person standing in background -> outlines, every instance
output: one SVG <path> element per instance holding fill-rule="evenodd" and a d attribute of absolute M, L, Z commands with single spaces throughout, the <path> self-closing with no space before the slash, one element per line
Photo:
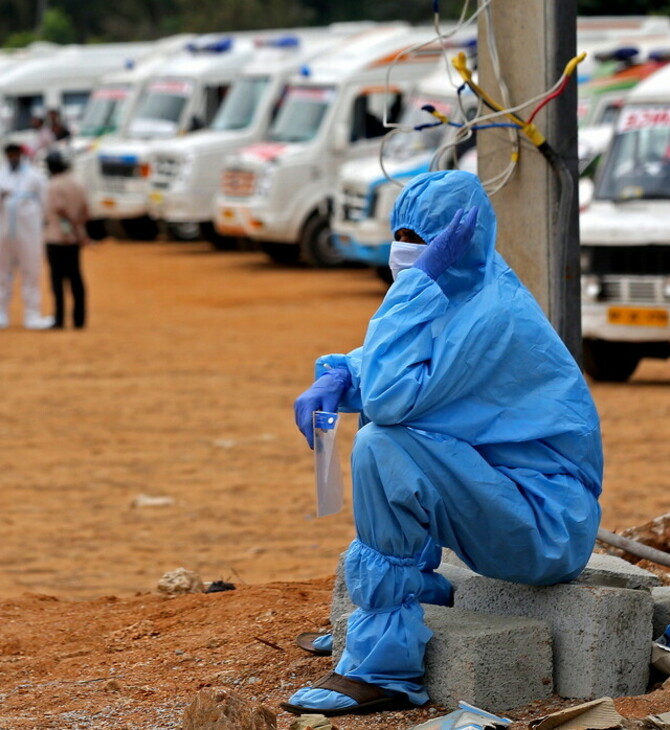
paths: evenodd
<path fill-rule="evenodd" d="M 21 275 L 24 312 L 24 326 L 28 329 L 48 329 L 53 323 L 53 318 L 41 316 L 40 278 L 43 250 L 43 226 L 46 201 L 47 179 L 23 158 L 22 147 L 10 143 L 3 149 L 8 162 L 0 170 L 0 330 L 9 325 L 9 309 L 12 293 L 14 271 L 18 269 Z"/>
<path fill-rule="evenodd" d="M 47 116 L 48 126 L 57 142 L 71 137 L 71 131 L 63 121 L 59 109 L 49 109 L 47 112 Z"/>
<path fill-rule="evenodd" d="M 45 238 L 47 253 L 51 274 L 51 282 L 55 308 L 53 329 L 63 329 L 65 316 L 64 297 L 64 282 L 69 279 L 73 300 L 73 323 L 75 328 L 84 328 L 86 319 L 85 289 L 80 266 L 80 253 L 81 247 L 90 243 L 85 227 L 88 219 L 88 208 L 84 189 L 69 173 L 69 166 L 60 152 L 55 150 L 48 153 L 46 163 L 51 178 L 48 186 Z"/>
<path fill-rule="evenodd" d="M 38 157 L 42 157 L 56 140 L 53 132 L 45 123 L 43 118 L 35 115 L 31 120 L 31 127 L 34 132 L 33 139 L 30 148 L 30 154 L 32 158 Z"/>

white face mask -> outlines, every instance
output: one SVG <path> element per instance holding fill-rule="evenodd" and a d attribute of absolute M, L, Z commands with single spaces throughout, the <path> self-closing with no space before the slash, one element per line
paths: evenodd
<path fill-rule="evenodd" d="M 399 272 L 406 269 L 411 268 L 417 259 L 426 248 L 426 244 L 421 244 L 405 242 L 392 242 L 389 257 L 389 267 L 391 270 L 394 281 Z"/>

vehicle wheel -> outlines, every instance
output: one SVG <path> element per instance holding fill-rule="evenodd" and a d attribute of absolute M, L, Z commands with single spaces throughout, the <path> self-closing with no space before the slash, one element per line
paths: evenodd
<path fill-rule="evenodd" d="M 328 218 L 317 214 L 307 222 L 303 230 L 300 246 L 303 259 L 310 265 L 315 267 L 328 268 L 339 266 L 345 261 L 341 252 L 337 249 L 332 241 L 330 223 Z"/>
<path fill-rule="evenodd" d="M 86 231 L 90 239 L 98 241 L 101 240 L 109 236 L 105 222 L 102 218 L 95 220 L 89 220 L 86 224 Z"/>
<path fill-rule="evenodd" d="M 271 242 L 261 242 L 262 249 L 275 263 L 283 265 L 293 265 L 297 264 L 300 258 L 300 247 L 296 244 L 283 244 Z"/>
<path fill-rule="evenodd" d="M 595 380 L 609 382 L 624 382 L 628 380 L 635 370 L 641 358 L 636 343 L 614 342 L 591 339 L 583 339 L 584 370 Z"/>
<path fill-rule="evenodd" d="M 385 283 L 390 286 L 393 282 L 393 278 L 391 270 L 388 266 L 379 266 L 374 269 L 379 279 Z"/>
<path fill-rule="evenodd" d="M 199 223 L 193 222 L 184 222 L 182 223 L 168 223 L 167 226 L 168 235 L 173 239 L 179 241 L 192 241 L 199 240 L 201 235 Z"/>
<path fill-rule="evenodd" d="M 226 236 L 219 234 L 212 223 L 208 221 L 200 224 L 200 232 L 202 237 L 207 241 L 217 250 L 236 250 L 238 247 L 238 238 L 234 236 Z"/>
<path fill-rule="evenodd" d="M 154 241 L 158 234 L 158 226 L 156 222 L 147 216 L 136 218 L 122 220 L 122 226 L 128 238 L 140 241 Z"/>

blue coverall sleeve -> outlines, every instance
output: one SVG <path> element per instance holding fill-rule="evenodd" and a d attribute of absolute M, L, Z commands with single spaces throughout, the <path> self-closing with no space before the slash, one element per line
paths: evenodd
<path fill-rule="evenodd" d="M 335 368 L 345 368 L 349 371 L 351 378 L 351 385 L 343 395 L 339 405 L 339 409 L 344 412 L 357 413 L 363 410 L 362 406 L 360 386 L 361 360 L 362 347 L 358 347 L 347 354 L 342 354 L 336 353 L 323 356 L 317 359 L 315 365 L 315 379 L 321 377 L 328 369 Z"/>
<path fill-rule="evenodd" d="M 371 420 L 379 425 L 393 425 L 407 421 L 420 403 L 421 393 L 426 379 L 430 377 L 435 336 L 439 318 L 448 312 L 449 300 L 440 287 L 419 269 L 409 269 L 402 272 L 387 294 L 381 306 L 370 322 L 362 350 L 360 387 L 364 411 Z"/>

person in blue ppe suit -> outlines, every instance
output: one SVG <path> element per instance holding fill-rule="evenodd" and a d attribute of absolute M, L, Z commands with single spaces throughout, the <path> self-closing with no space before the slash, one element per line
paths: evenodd
<path fill-rule="evenodd" d="M 369 324 L 363 346 L 347 354 L 331 354 L 316 360 L 316 383 L 296 400 L 296 423 L 312 445 L 312 412 L 316 410 L 360 412 L 361 423 L 352 452 L 353 495 L 356 536 L 345 557 L 345 576 L 350 597 L 357 608 L 349 619 L 345 650 L 333 674 L 295 693 L 283 707 L 290 711 L 341 714 L 425 703 L 429 699 L 422 684 L 424 649 L 432 634 L 424 624 L 421 603 L 452 604 L 452 586 L 433 570 L 440 564 L 440 547 L 449 547 L 473 570 L 488 577 L 539 586 L 568 581 L 580 574 L 594 547 L 600 516 L 598 501 L 602 477 L 602 452 L 599 419 L 581 371 L 531 295 L 495 249 L 497 217 L 477 177 L 461 170 L 420 174 L 405 187 L 394 205 L 390 224 L 397 242 L 391 245 L 390 267 L 397 277 Z"/>

